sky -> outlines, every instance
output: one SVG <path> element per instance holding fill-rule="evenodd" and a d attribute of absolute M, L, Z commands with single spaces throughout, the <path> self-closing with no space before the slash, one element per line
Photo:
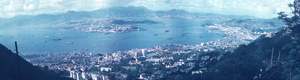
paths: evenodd
<path fill-rule="evenodd" d="M 161 10 L 182 9 L 194 13 L 200 12 L 209 13 L 223 14 L 234 15 L 246 15 L 253 16 L 261 18 L 272 18 L 277 17 L 277 12 L 284 11 L 290 13 L 290 8 L 286 5 L 294 0 L 0 0 L 0 18 L 11 18 L 15 16 L 22 15 L 27 15 L 50 14 L 57 14 L 64 13 L 68 11 L 91 11 L 99 9 L 103 9 L 113 7 L 142 6 L 154 11 Z"/>

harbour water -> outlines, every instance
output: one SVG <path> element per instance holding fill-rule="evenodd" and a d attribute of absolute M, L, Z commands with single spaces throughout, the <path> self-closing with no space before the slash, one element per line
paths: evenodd
<path fill-rule="evenodd" d="M 208 20 L 192 19 L 170 18 L 155 18 L 150 20 L 161 22 L 160 24 L 133 24 L 141 28 L 147 28 L 147 31 L 136 31 L 124 33 L 112 33 L 108 34 L 100 33 L 95 33 L 80 31 L 69 29 L 57 29 L 39 28 L 28 26 L 7 27 L 3 27 L 0 30 L 0 43 L 3 44 L 13 51 L 14 49 L 14 41 L 18 41 L 19 51 L 22 55 L 31 54 L 42 54 L 51 52 L 52 53 L 70 52 L 77 51 L 83 51 L 87 53 L 110 53 L 138 48 L 150 48 L 156 46 L 160 46 L 166 44 L 175 44 L 198 45 L 204 42 L 213 41 L 221 38 L 225 35 L 222 33 L 217 33 L 211 32 L 205 27 L 200 25 L 211 23 L 220 22 L 222 21 Z M 149 20 L 144 18 L 127 18 L 130 20 Z"/>

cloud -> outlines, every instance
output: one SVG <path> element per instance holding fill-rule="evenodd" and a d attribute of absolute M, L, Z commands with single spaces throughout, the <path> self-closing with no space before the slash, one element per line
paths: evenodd
<path fill-rule="evenodd" d="M 294 0 L 0 0 L 0 18 L 10 18 L 19 15 L 28 15 L 49 14 L 53 14 L 62 13 L 73 10 L 74 11 L 89 11 L 106 8 L 120 6 L 144 6 L 149 9 L 154 11 L 159 10 L 181 9 L 186 10 L 190 12 L 198 12 L 215 13 L 222 14 L 245 15 L 249 15 L 258 17 L 267 18 L 276 17 L 276 13 L 280 11 L 289 11 L 287 4 L 292 2 Z"/>
<path fill-rule="evenodd" d="M 53 14 L 62 13 L 73 10 L 74 11 L 89 11 L 98 9 L 111 7 L 118 6 L 128 6 L 126 5 L 133 1 L 134 0 L 0 0 L 0 18 L 10 18 L 19 15 L 29 15 L 48 14 Z"/>
<path fill-rule="evenodd" d="M 34 9 L 34 5 L 32 4 L 28 4 L 30 5 L 25 6 L 27 5 L 23 5 L 23 9 L 26 10 L 33 10 Z"/>

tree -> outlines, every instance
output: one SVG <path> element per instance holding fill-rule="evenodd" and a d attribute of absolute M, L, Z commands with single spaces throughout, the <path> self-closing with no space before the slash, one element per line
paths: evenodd
<path fill-rule="evenodd" d="M 277 13 L 279 14 L 278 18 L 284 21 L 288 26 L 289 27 L 294 27 L 300 24 L 300 0 L 296 0 L 292 3 L 288 4 L 288 5 L 290 8 L 293 14 L 293 16 L 292 17 L 288 17 L 288 16 L 285 12 L 281 12 Z"/>
<path fill-rule="evenodd" d="M 299 41 L 300 39 L 298 38 L 294 39 L 291 43 L 285 45 L 283 48 L 283 50 L 287 51 L 288 55 L 287 58 L 286 56 L 284 60 L 286 60 L 282 62 L 284 66 L 285 70 L 284 68 L 284 74 L 286 74 L 282 76 L 285 77 L 288 79 L 296 79 L 294 78 L 298 79 L 296 78 L 300 79 L 299 75 L 300 73 L 300 43 Z M 299 77 L 294 77 L 297 76 Z"/>
<path fill-rule="evenodd" d="M 277 13 L 279 14 L 278 18 L 284 21 L 288 27 L 287 29 L 290 29 L 292 31 L 293 37 L 293 41 L 288 44 L 287 44 L 284 46 L 283 46 L 282 50 L 287 51 L 286 53 L 288 53 L 288 56 L 283 59 L 285 60 L 282 61 L 284 68 L 285 68 L 283 72 L 284 72 L 283 76 L 284 76 L 288 79 L 300 79 L 299 75 L 300 73 L 300 44 L 299 40 L 300 40 L 299 36 L 300 28 L 300 0 L 296 0 L 292 3 L 288 4 L 292 12 L 293 16 L 291 17 L 290 17 L 286 14 L 283 12 Z"/>

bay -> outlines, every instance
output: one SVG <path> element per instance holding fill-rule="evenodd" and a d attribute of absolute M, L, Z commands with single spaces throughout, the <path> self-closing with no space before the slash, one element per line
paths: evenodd
<path fill-rule="evenodd" d="M 19 51 L 22 55 L 31 54 L 58 53 L 65 52 L 82 51 L 86 53 L 112 53 L 118 51 L 130 50 L 131 49 L 150 48 L 156 46 L 160 46 L 166 44 L 175 44 L 198 45 L 204 42 L 213 41 L 222 38 L 225 34 L 219 33 L 209 32 L 207 28 L 201 25 L 204 24 L 223 22 L 222 21 L 212 20 L 172 18 L 125 18 L 134 21 L 145 20 L 149 20 L 158 21 L 162 24 L 134 24 L 141 28 L 147 28 L 147 31 L 136 31 L 125 33 L 113 33 L 109 34 L 97 33 L 93 33 L 68 29 L 53 29 L 37 28 L 28 26 L 24 27 L 23 26 L 13 27 L 5 27 L 0 30 L 0 43 L 8 47 L 9 49 L 14 50 L 14 41 L 18 41 Z M 52 40 L 54 39 L 62 39 L 60 40 Z"/>

